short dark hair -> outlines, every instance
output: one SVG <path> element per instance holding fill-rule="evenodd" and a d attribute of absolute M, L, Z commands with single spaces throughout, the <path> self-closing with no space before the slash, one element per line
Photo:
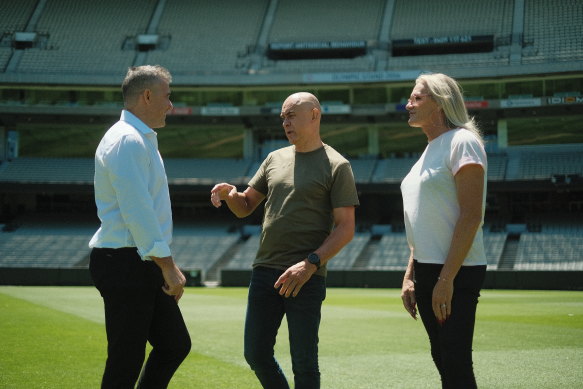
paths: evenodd
<path fill-rule="evenodd" d="M 161 81 L 164 81 L 170 83 L 172 81 L 172 77 L 169 71 L 164 67 L 157 65 L 143 65 L 145 66 L 130 67 L 122 84 L 122 90 L 123 100 L 126 105 L 146 89 L 150 88 L 155 84 Z"/>

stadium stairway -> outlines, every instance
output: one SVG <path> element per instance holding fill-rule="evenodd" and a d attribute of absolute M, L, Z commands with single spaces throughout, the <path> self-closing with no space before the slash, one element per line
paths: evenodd
<path fill-rule="evenodd" d="M 245 241 L 241 238 L 234 242 L 231 246 L 209 269 L 205 275 L 203 282 L 204 286 L 212 286 L 220 284 L 220 275 L 221 269 L 227 265 L 231 261 L 233 257 L 239 250 Z"/>
<path fill-rule="evenodd" d="M 513 270 L 517 255 L 519 244 L 520 238 L 520 234 L 508 234 L 505 243 L 498 266 L 498 270 Z"/>

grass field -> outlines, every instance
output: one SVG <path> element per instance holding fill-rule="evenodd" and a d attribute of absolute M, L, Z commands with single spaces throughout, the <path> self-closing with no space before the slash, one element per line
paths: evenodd
<path fill-rule="evenodd" d="M 98 388 L 104 364 L 106 347 L 102 301 L 93 287 L 0 287 L 0 388 Z M 474 363 L 479 388 L 579 388 L 583 382 L 583 292 L 545 291 L 506 291 L 484 290 L 479 306 L 474 346 Z M 322 388 L 338 389 L 377 388 L 440 388 L 437 373 L 429 356 L 427 339 L 420 321 L 414 322 L 402 309 L 398 289 L 343 289 L 329 288 L 323 311 L 323 319 L 320 334 L 320 361 L 322 376 Z M 240 288 L 188 288 L 180 303 L 193 341 L 192 351 L 174 377 L 169 388 L 246 389 L 260 388 L 242 356 L 242 334 L 247 290 Z M 281 330 L 275 352 L 291 382 L 291 370 L 285 324 Z"/>

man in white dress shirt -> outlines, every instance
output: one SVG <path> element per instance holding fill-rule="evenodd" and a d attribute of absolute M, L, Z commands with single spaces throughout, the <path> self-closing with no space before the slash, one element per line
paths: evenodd
<path fill-rule="evenodd" d="M 164 67 L 150 65 L 130 68 L 122 84 L 124 107 L 120 120 L 107 131 L 97 149 L 95 157 L 95 198 L 101 226 L 88 244 L 91 248 L 90 269 L 93 282 L 104 299 L 108 354 L 101 388 L 133 388 L 139 376 L 138 388 L 166 388 L 175 371 L 190 352 L 191 343 L 178 303 L 184 291 L 185 278 L 173 260 L 169 245 L 172 239 L 172 217 L 167 179 L 163 162 L 158 150 L 155 128 L 164 127 L 166 114 L 173 108 L 170 98 L 171 75 Z M 146 341 L 153 347 L 144 367 Z"/>

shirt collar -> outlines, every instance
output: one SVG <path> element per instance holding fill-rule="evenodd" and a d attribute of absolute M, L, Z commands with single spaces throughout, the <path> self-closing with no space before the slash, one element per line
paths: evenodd
<path fill-rule="evenodd" d="M 136 116 L 129 111 L 124 109 L 121 113 L 120 120 L 126 122 L 134 127 L 139 131 L 144 134 L 156 133 L 152 129 L 148 127 L 145 123 Z"/>

